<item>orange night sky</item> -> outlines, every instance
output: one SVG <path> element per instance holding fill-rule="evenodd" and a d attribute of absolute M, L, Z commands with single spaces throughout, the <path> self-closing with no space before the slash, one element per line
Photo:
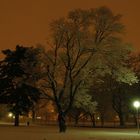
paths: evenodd
<path fill-rule="evenodd" d="M 34 45 L 38 43 L 43 43 L 44 45 L 47 39 L 49 27 L 48 28 L 49 22 L 53 19 L 55 19 L 66 15 L 68 11 L 69 11 L 76 8 L 88 9 L 89 8 L 95 8 L 101 6 L 106 6 L 110 8 L 115 13 L 119 13 L 123 15 L 123 17 L 122 21 L 126 26 L 126 33 L 124 38 L 129 42 L 133 44 L 136 49 L 140 51 L 140 0 L 0 0 L 0 50 L 7 48 L 13 48 L 18 44 L 23 45 L 30 46 Z"/>

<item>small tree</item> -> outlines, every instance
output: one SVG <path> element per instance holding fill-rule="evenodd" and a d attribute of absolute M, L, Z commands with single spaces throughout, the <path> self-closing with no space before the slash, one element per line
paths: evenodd
<path fill-rule="evenodd" d="M 82 111 L 82 113 L 84 113 L 92 118 L 91 119 L 91 120 L 93 124 L 93 127 L 95 127 L 95 113 L 97 105 L 97 102 L 95 101 L 93 101 L 92 96 L 88 94 L 84 93 L 80 93 L 76 95 L 75 98 L 74 106 L 79 110 L 80 108 Z"/>

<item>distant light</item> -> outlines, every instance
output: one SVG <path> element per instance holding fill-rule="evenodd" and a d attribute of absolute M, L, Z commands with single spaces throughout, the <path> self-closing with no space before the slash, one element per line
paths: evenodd
<path fill-rule="evenodd" d="M 54 109 L 50 109 L 52 110 L 49 112 L 53 113 L 54 111 Z"/>
<path fill-rule="evenodd" d="M 133 104 L 135 108 L 139 108 L 140 106 L 140 102 L 139 101 L 135 101 Z"/>
<path fill-rule="evenodd" d="M 8 116 L 9 118 L 13 117 L 13 113 L 9 113 Z"/>
<path fill-rule="evenodd" d="M 40 119 L 42 118 L 39 116 L 35 118 Z"/>
<path fill-rule="evenodd" d="M 97 120 L 101 119 L 99 118 L 101 117 L 97 117 Z"/>

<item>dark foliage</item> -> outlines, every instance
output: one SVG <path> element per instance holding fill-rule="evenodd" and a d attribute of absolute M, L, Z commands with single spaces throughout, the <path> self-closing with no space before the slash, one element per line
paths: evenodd
<path fill-rule="evenodd" d="M 23 68 L 21 64 L 26 58 L 26 54 L 30 48 L 19 46 L 18 47 L 17 45 L 16 50 L 6 50 L 2 51 L 5 56 L 5 57 L 2 62 L 1 60 L 0 71 L 0 103 L 4 103 L 9 105 L 10 109 L 15 115 L 15 125 L 18 126 L 19 124 L 19 115 L 28 113 L 30 109 L 34 104 L 36 102 L 37 102 L 41 94 L 37 88 L 33 86 L 34 85 L 26 81 L 28 81 L 28 77 L 33 76 L 29 73 L 26 73 L 25 70 L 29 68 Z"/>

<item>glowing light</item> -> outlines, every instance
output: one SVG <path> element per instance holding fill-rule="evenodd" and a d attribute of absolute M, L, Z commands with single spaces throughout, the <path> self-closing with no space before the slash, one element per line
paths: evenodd
<path fill-rule="evenodd" d="M 42 118 L 39 116 L 35 118 L 40 119 Z"/>
<path fill-rule="evenodd" d="M 99 118 L 101 117 L 97 117 L 97 120 L 101 119 Z"/>
<path fill-rule="evenodd" d="M 135 101 L 133 104 L 135 108 L 139 108 L 140 106 L 140 102 L 139 101 Z"/>
<path fill-rule="evenodd" d="M 13 113 L 9 113 L 8 116 L 9 118 L 13 117 Z"/>
<path fill-rule="evenodd" d="M 139 112 L 140 102 L 139 101 L 135 101 L 133 104 L 137 111 L 137 130 L 139 135 L 139 127 L 140 129 L 139 122 Z"/>

